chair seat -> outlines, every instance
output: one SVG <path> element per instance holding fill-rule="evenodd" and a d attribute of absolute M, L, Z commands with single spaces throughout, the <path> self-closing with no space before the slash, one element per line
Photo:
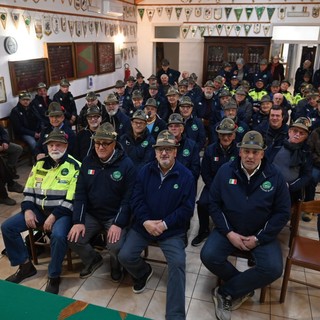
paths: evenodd
<path fill-rule="evenodd" d="M 291 257 L 290 258 L 295 260 L 297 264 L 300 261 L 305 267 L 320 271 L 320 254 L 319 256 L 320 248 L 320 242 L 317 240 L 312 239 L 299 236 L 297 236 L 294 240 L 294 246 Z"/>

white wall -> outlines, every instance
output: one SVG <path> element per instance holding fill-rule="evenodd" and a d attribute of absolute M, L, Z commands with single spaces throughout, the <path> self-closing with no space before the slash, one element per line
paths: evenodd
<path fill-rule="evenodd" d="M 132 25 L 136 26 L 136 15 L 116 19 L 107 17 L 97 13 L 75 9 L 74 7 L 69 5 L 69 1 L 65 0 L 63 6 L 59 0 L 55 0 L 39 1 L 37 5 L 33 1 L 16 0 L 13 5 L 13 0 L 2 0 L 0 6 L 0 13 L 5 11 L 8 15 L 5 30 L 0 22 L 0 25 L 0 63 L 0 77 L 4 77 L 7 97 L 7 102 L 0 104 L 0 118 L 8 116 L 11 110 L 16 104 L 18 100 L 14 95 L 13 97 L 8 66 L 8 61 L 16 61 L 40 58 L 45 58 L 45 43 L 50 42 L 116 42 L 116 37 L 107 36 L 100 31 L 96 34 L 95 30 L 92 34 L 88 31 L 86 36 L 82 33 L 80 37 L 75 35 L 71 36 L 68 27 L 66 33 L 60 30 L 58 34 L 53 33 L 49 36 L 43 35 L 42 39 L 38 39 L 35 34 L 34 23 L 35 19 L 41 19 L 45 15 L 65 17 L 69 20 L 76 21 L 102 21 L 111 24 L 116 24 L 120 26 Z M 93 76 L 93 88 L 90 90 L 99 90 L 108 87 L 113 86 L 117 79 L 124 79 L 124 71 L 123 67 L 114 72 L 106 74 Z M 84 94 L 88 91 L 87 86 L 87 78 L 72 80 L 70 90 L 74 96 L 79 96 Z M 15 37 L 18 42 L 18 49 L 17 53 L 10 55 L 5 52 L 3 44 L 5 37 L 9 35 Z M 136 46 L 136 36 L 130 35 L 123 40 L 122 48 L 128 48 L 132 46 Z M 32 23 L 31 22 L 30 34 L 26 28 L 22 16 L 26 11 L 30 14 Z M 11 17 L 11 12 L 16 12 L 20 13 L 19 26 L 16 28 Z M 122 61 L 122 66 L 126 61 L 130 65 L 137 65 L 137 56 L 131 57 Z M 76 101 L 78 110 L 82 108 L 85 103 L 84 97 Z M 51 97 L 58 89 L 58 85 L 54 85 L 48 90 Z M 122 5 L 134 8 L 134 5 L 128 5 L 134 1 L 130 0 Z M 101 96 L 102 101 L 107 93 L 103 92 Z M 101 3 L 101 2 L 93 0 L 92 3 Z M 40 11 L 31 11 L 34 8 Z M 115 46 L 117 51 L 120 46 Z M 137 13 L 133 9 L 132 12 Z M 44 12 L 47 10 L 51 12 Z"/>

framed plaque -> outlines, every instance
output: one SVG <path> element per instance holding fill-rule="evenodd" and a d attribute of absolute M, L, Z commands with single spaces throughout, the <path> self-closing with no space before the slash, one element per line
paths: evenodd
<path fill-rule="evenodd" d="M 114 43 L 96 43 L 97 49 L 97 70 L 98 74 L 109 73 L 114 72 L 115 70 L 115 54 Z"/>
<path fill-rule="evenodd" d="M 48 59 L 43 58 L 35 59 L 19 61 L 8 61 L 12 90 L 13 95 L 18 95 L 22 91 L 35 91 L 39 82 L 43 82 L 49 85 Z"/>
<path fill-rule="evenodd" d="M 0 103 L 3 103 L 7 101 L 6 94 L 5 84 L 4 81 L 4 77 L 0 77 Z"/>
<path fill-rule="evenodd" d="M 94 43 L 89 42 L 91 43 L 74 43 L 75 48 L 76 66 L 76 70 L 77 78 L 81 78 L 96 74 L 96 60 L 95 47 Z"/>
<path fill-rule="evenodd" d="M 57 83 L 63 78 L 70 80 L 76 79 L 75 55 L 74 51 L 74 47 L 72 43 L 47 43 L 47 52 L 49 67 L 49 74 L 51 83 Z"/>

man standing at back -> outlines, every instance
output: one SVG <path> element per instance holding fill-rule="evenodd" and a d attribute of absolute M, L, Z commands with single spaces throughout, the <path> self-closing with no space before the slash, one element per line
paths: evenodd
<path fill-rule="evenodd" d="M 264 158 L 264 143 L 261 134 L 256 131 L 248 131 L 238 145 L 240 149 L 239 158 L 222 166 L 217 173 L 210 189 L 210 214 L 216 227 L 209 236 L 201 252 L 201 260 L 208 269 L 222 280 L 223 284 L 212 291 L 212 296 L 215 306 L 216 318 L 222 320 L 231 320 L 231 311 L 240 307 L 245 300 L 252 296 L 255 289 L 264 287 L 281 276 L 283 269 L 282 252 L 277 236 L 289 219 L 290 213 L 290 201 L 288 188 L 284 179 L 279 170 Z M 242 272 L 237 269 L 226 259 L 236 250 L 251 252 L 255 262 L 255 266 Z"/>

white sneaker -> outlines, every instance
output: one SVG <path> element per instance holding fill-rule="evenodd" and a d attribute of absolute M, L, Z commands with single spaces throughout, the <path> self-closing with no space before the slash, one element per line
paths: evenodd
<path fill-rule="evenodd" d="M 232 301 L 232 305 L 231 310 L 233 311 L 239 308 L 240 308 L 241 305 L 247 300 L 251 297 L 253 297 L 254 293 L 254 291 L 253 291 L 249 293 L 248 294 L 237 299 L 233 299 Z"/>
<path fill-rule="evenodd" d="M 232 300 L 230 296 L 224 297 L 218 293 L 218 291 L 219 287 L 216 287 L 214 291 L 212 296 L 215 307 L 215 312 L 217 319 L 222 320 L 231 320 L 231 314 Z"/>

